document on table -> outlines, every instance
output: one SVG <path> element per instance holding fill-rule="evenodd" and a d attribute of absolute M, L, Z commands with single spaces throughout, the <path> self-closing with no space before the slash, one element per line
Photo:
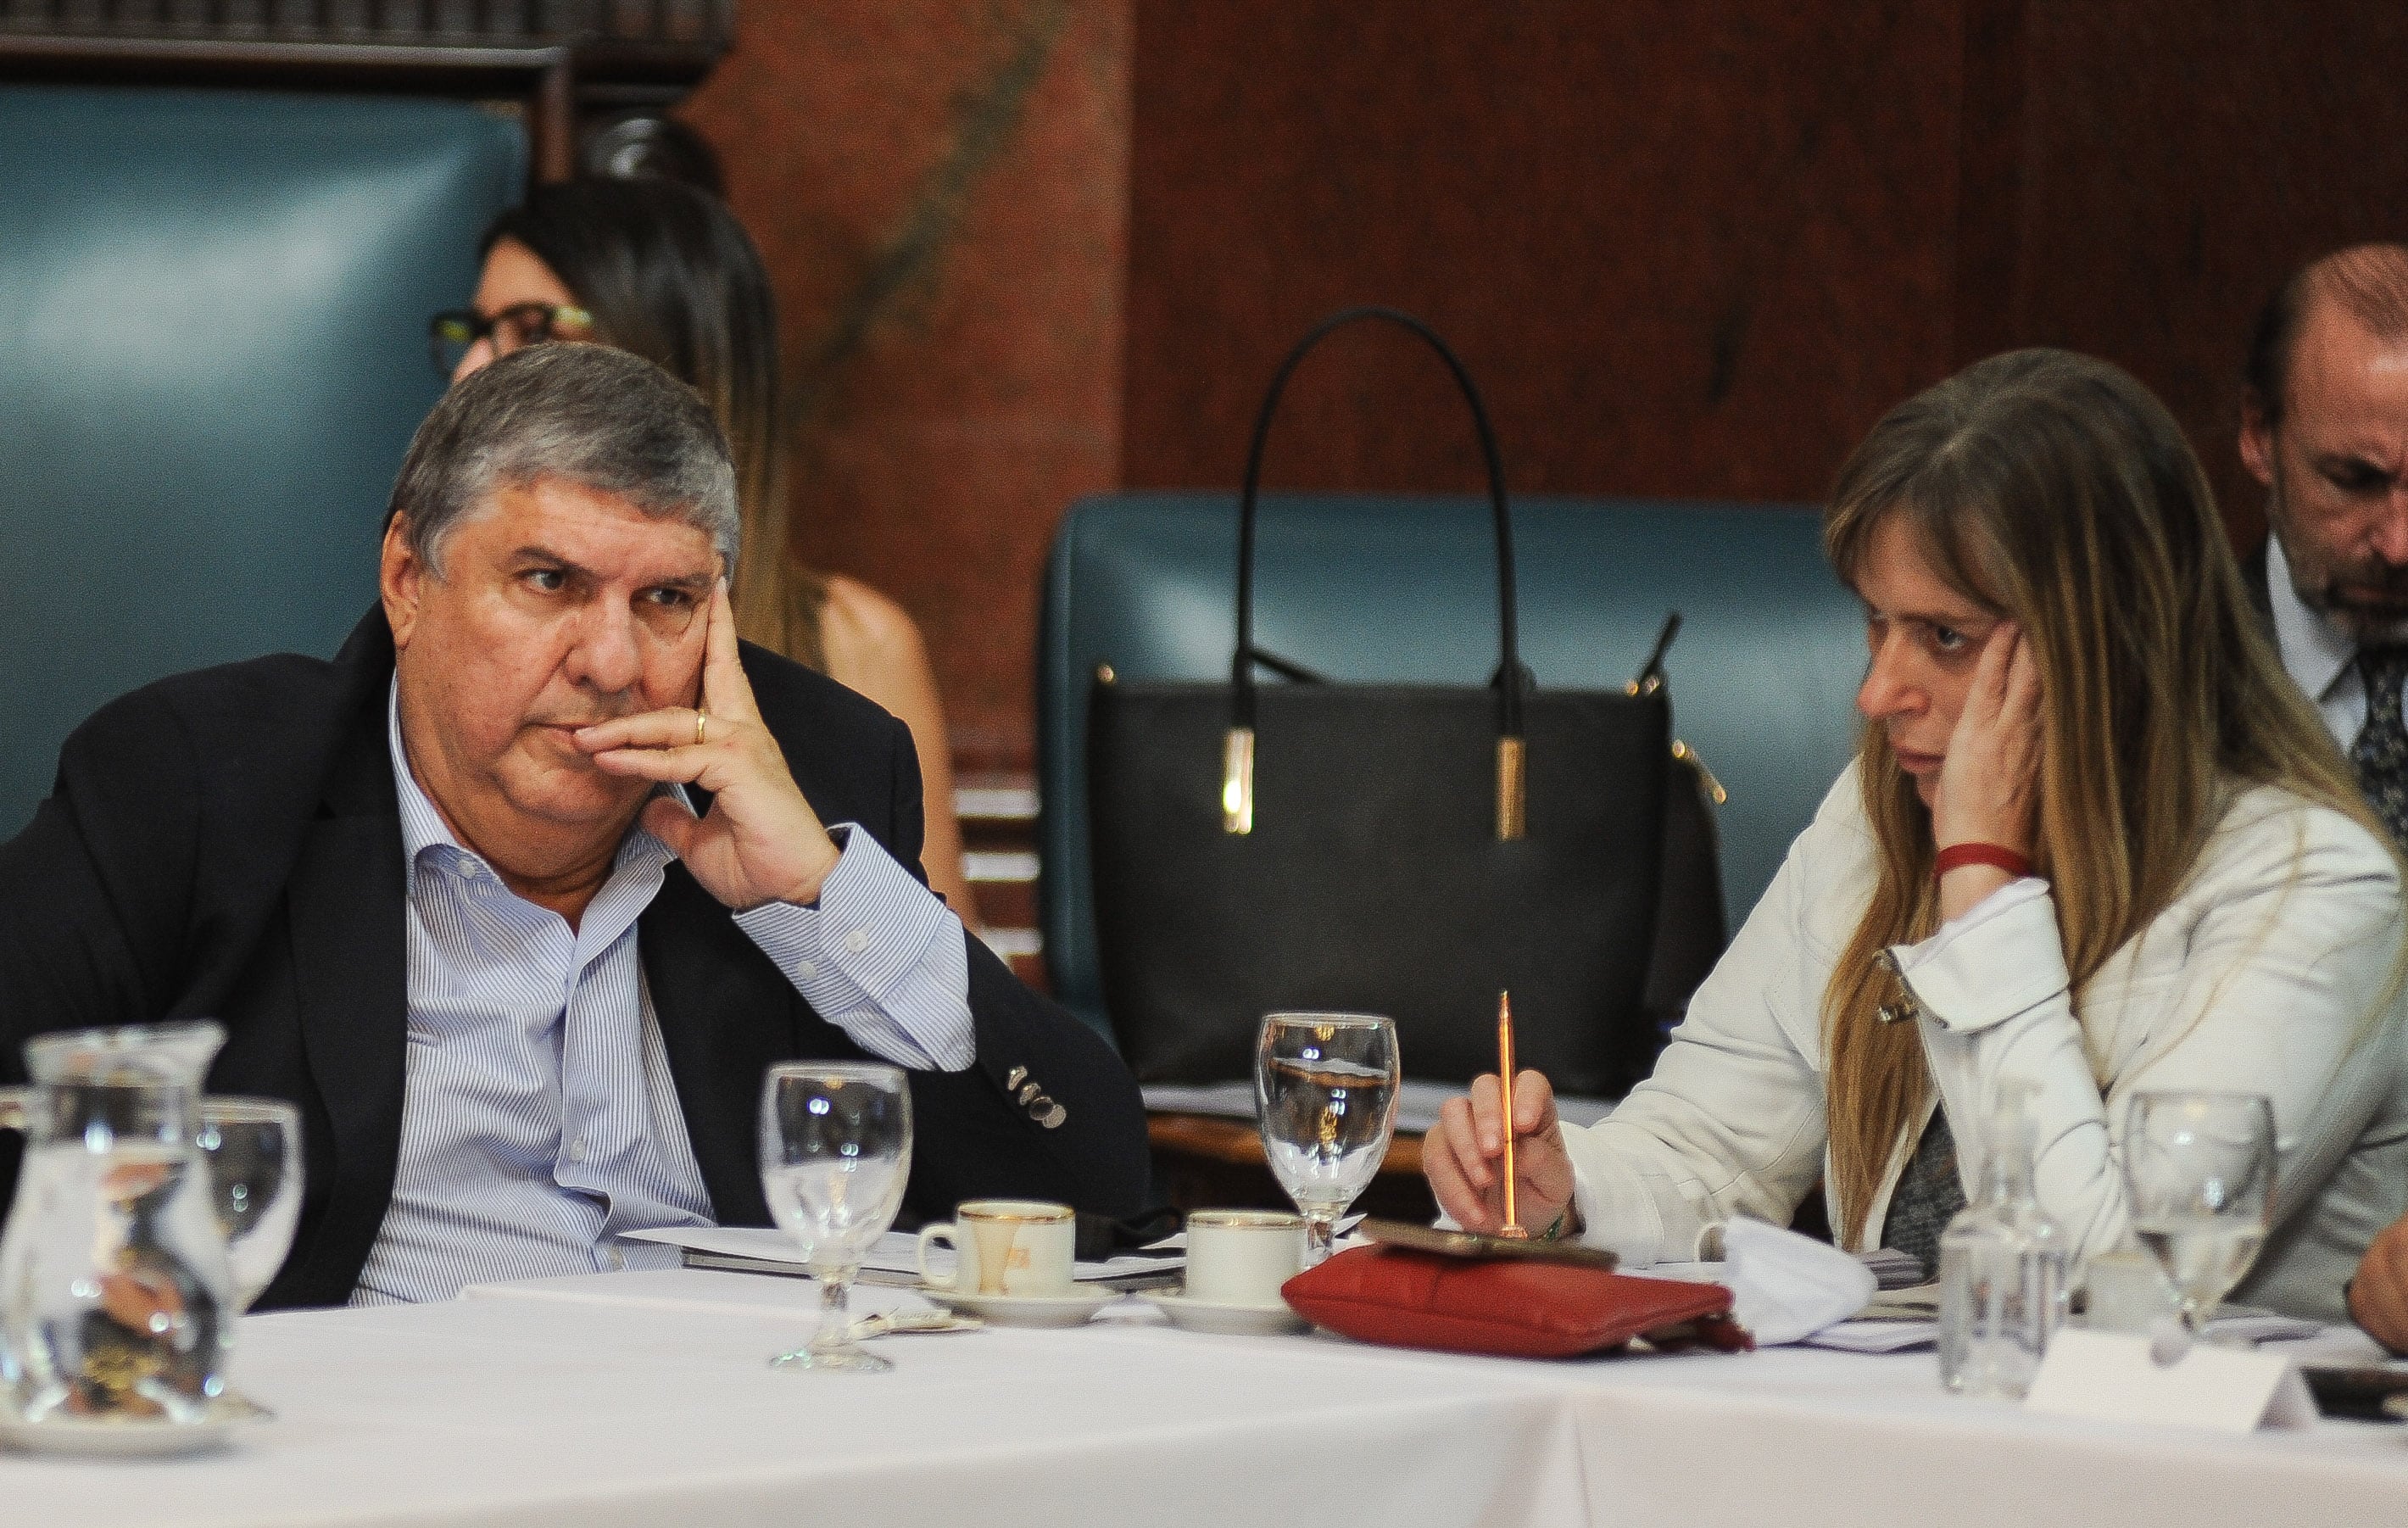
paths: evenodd
<path fill-rule="evenodd" d="M 1802 1340 L 1805 1346 L 1849 1352 L 1885 1354 L 1935 1346 L 1937 1338 L 1937 1322 L 1925 1320 L 1874 1319 L 1847 1320 L 1824 1328 Z"/>
<path fill-rule="evenodd" d="M 1925 1282 L 1922 1261 L 1910 1255 L 1886 1247 L 1856 1255 L 1874 1274 L 1878 1289 L 1885 1291 L 1910 1289 Z"/>
<path fill-rule="evenodd" d="M 1939 1288 L 1936 1282 L 1882 1289 L 1856 1318 L 1827 1327 L 1806 1339 L 1807 1346 L 1860 1353 L 1891 1353 L 1937 1345 Z"/>
<path fill-rule="evenodd" d="M 1255 1084 L 1248 1080 L 1207 1085 L 1153 1084 L 1142 1088 L 1143 1103 L 1149 1111 L 1193 1114 L 1252 1120 L 1256 1117 Z M 1462 1085 L 1406 1079 L 1399 1085 L 1396 1132 L 1408 1134 L 1426 1133 L 1436 1126 L 1445 1101 L 1465 1093 Z M 1560 1096 L 1555 1100 L 1559 1117 L 1568 1125 L 1586 1126 L 1605 1117 L 1614 1108 L 1616 1101 Z"/>
<path fill-rule="evenodd" d="M 1822 1329 L 1805 1340 L 1808 1346 L 1855 1352 L 1889 1353 L 1937 1344 L 1936 1287 L 1927 1286 L 1921 1289 L 1884 1293 L 1858 1318 Z M 2285 1344 L 2322 1338 L 2331 1331 L 2318 1323 L 2239 1306 L 2209 1322 L 2208 1336 L 2230 1346 L 2275 1345 L 2272 1350 L 2284 1350 Z"/>
<path fill-rule="evenodd" d="M 800 1276 L 808 1276 L 794 1237 L 775 1228 L 669 1228 L 629 1232 L 629 1238 L 681 1247 L 687 1266 Z M 1120 1289 L 1149 1288 L 1177 1283 L 1183 1276 L 1184 1255 L 1179 1247 L 1125 1255 L 1099 1261 L 1080 1261 L 1073 1265 L 1073 1279 Z M 916 1234 L 891 1232 L 880 1238 L 865 1260 L 859 1278 L 865 1283 L 909 1287 L 920 1284 Z M 953 1276 L 954 1257 L 950 1248 L 931 1247 L 928 1261 L 930 1272 L 940 1280 Z"/>

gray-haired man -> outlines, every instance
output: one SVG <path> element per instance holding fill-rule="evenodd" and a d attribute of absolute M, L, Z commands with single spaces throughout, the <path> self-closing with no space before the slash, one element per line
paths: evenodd
<path fill-rule="evenodd" d="M 625 1233 L 676 1225 L 766 1223 L 753 1123 L 763 1069 L 781 1059 L 878 1057 L 910 1069 L 919 1126 L 909 1208 L 936 1217 L 964 1197 L 1012 1193 L 1125 1214 L 1144 1194 L 1143 1119 L 1133 1082 L 1097 1037 L 1016 982 L 922 883 L 916 758 L 903 725 L 824 678 L 736 641 L 724 594 L 737 523 L 725 447 L 699 398 L 642 360 L 595 345 L 526 349 L 455 386 L 421 428 L 397 483 L 380 565 L 380 601 L 332 663 L 278 656 L 165 681 L 104 708 L 64 747 L 56 794 L 0 857 L 0 1068 L 33 1031 L 207 1014 L 229 1030 L 211 1088 L 288 1097 L 305 1109 L 309 1174 L 299 1235 L 267 1304 L 446 1298 L 468 1281 L 637 1266 L 672 1255 Z"/>

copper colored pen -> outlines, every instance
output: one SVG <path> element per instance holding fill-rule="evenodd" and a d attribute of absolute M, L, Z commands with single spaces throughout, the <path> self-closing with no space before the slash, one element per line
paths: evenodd
<path fill-rule="evenodd" d="M 1510 993 L 1500 990 L 1498 1027 L 1503 1150 L 1502 1158 L 1504 1220 L 1496 1234 L 1508 1239 L 1522 1239 L 1527 1234 L 1517 1220 L 1515 1171 L 1515 1126 L 1513 1107 L 1513 1085 L 1516 1070 Z"/>

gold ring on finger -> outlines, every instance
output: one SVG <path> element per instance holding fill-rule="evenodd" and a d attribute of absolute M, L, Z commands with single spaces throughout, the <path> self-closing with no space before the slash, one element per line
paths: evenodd
<path fill-rule="evenodd" d="M 697 709 L 695 725 L 695 744 L 700 746 L 706 744 L 709 719 L 707 710 Z"/>

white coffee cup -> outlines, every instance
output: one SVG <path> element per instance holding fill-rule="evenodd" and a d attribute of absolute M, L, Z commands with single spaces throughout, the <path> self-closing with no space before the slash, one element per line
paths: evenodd
<path fill-rule="evenodd" d="M 920 1232 L 917 1260 L 922 1280 L 931 1287 L 968 1294 L 1021 1296 L 1058 1296 L 1071 1293 L 1076 1231 L 1074 1211 L 1067 1205 L 1048 1202 L 1008 1200 L 976 1200 L 958 1204 L 954 1221 L 925 1226 Z M 928 1251 L 932 1241 L 951 1247 L 955 1254 L 954 1276 L 949 1281 L 936 1277 L 929 1271 Z"/>
<path fill-rule="evenodd" d="M 1283 1304 L 1280 1287 L 1301 1271 L 1306 1243 L 1305 1222 L 1300 1215 L 1262 1210 L 1209 1209 L 1193 1211 L 1185 1218 L 1187 1244 L 1184 1294 L 1197 1302 L 1275 1308 Z"/>

